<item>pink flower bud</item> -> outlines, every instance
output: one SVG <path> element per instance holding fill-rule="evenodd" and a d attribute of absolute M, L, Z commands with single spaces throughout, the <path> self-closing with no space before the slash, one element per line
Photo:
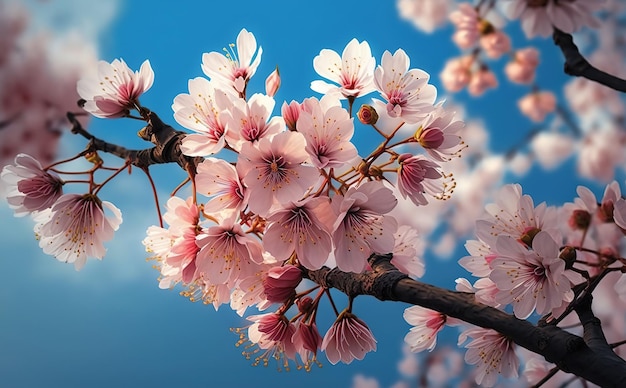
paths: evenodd
<path fill-rule="evenodd" d="M 424 148 L 431 149 L 435 149 L 442 145 L 444 141 L 444 136 L 442 131 L 438 128 L 429 128 L 425 129 L 421 126 L 416 133 L 414 137 Z"/>
<path fill-rule="evenodd" d="M 357 113 L 357 116 L 361 123 L 368 125 L 372 125 L 377 123 L 379 117 L 376 111 L 372 106 L 368 105 L 362 105 Z"/>
<path fill-rule="evenodd" d="M 281 83 L 281 79 L 279 74 L 278 65 L 275 70 L 268 76 L 265 82 L 266 94 L 271 97 L 275 97 L 274 96 L 277 92 L 279 88 Z"/>
<path fill-rule="evenodd" d="M 313 306 L 313 300 L 311 297 L 307 296 L 306 297 L 300 298 L 296 300 L 296 304 L 300 312 L 305 313 L 306 313 L 310 312 Z"/>
<path fill-rule="evenodd" d="M 291 131 L 296 131 L 296 123 L 299 117 L 301 111 L 301 107 L 299 103 L 292 100 L 288 105 L 285 101 L 281 108 L 281 113 L 287 127 Z"/>
<path fill-rule="evenodd" d="M 296 331 L 294 337 L 294 341 L 297 345 L 301 345 L 305 349 L 314 353 L 315 354 L 320 347 L 323 340 L 317 328 L 317 327 L 314 321 L 312 324 L 307 324 L 301 323 L 297 326 Z"/>
<path fill-rule="evenodd" d="M 295 295 L 295 289 L 302 279 L 302 273 L 300 269 L 293 265 L 286 265 L 284 266 L 271 268 L 263 282 L 264 290 L 266 296 L 269 301 L 273 303 L 281 303 L 286 301 Z"/>

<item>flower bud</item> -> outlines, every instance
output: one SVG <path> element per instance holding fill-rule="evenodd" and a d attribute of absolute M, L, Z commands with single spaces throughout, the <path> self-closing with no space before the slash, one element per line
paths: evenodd
<path fill-rule="evenodd" d="M 278 65 L 275 70 L 268 76 L 265 82 L 266 94 L 270 97 L 274 97 L 274 96 L 277 92 L 281 84 L 281 79 L 279 74 Z"/>
<path fill-rule="evenodd" d="M 357 113 L 357 116 L 360 122 L 367 125 L 372 125 L 377 123 L 379 117 L 376 111 L 372 106 L 368 105 L 362 105 Z"/>
<path fill-rule="evenodd" d="M 267 300 L 273 303 L 281 303 L 286 301 L 295 295 L 295 289 L 302 279 L 302 271 L 297 267 L 293 265 L 286 265 L 284 266 L 271 268 L 263 282 L 264 290 Z"/>
<path fill-rule="evenodd" d="M 287 127 L 291 131 L 296 131 L 296 124 L 300 114 L 301 108 L 300 104 L 295 101 L 291 101 L 288 105 L 285 101 L 281 108 L 281 113 Z"/>
<path fill-rule="evenodd" d="M 296 304 L 300 312 L 307 314 L 306 313 L 310 312 L 313 306 L 313 300 L 311 297 L 307 296 L 303 297 L 296 300 Z"/>
<path fill-rule="evenodd" d="M 424 128 L 420 126 L 420 127 L 415 134 L 414 137 L 417 142 L 419 142 L 422 147 L 429 149 L 435 149 L 439 147 L 444 141 L 444 137 L 443 132 L 438 128 Z"/>

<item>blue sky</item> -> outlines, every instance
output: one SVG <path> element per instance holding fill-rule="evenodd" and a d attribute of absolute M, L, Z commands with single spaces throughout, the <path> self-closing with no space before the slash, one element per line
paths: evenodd
<path fill-rule="evenodd" d="M 253 385 L 258 387 L 317 386 L 349 386 L 355 373 L 377 378 L 384 387 L 397 381 L 402 339 L 409 328 L 402 318 L 403 304 L 379 302 L 365 296 L 356 300 L 355 312 L 366 321 L 378 339 L 378 352 L 369 354 L 363 362 L 333 366 L 324 361 L 324 367 L 307 372 L 276 372 L 275 367 L 251 367 L 234 346 L 237 337 L 228 330 L 246 323 L 227 307 L 215 313 L 214 308 L 188 302 L 174 291 L 158 290 L 155 272 L 141 244 L 146 228 L 157 221 L 144 176 L 135 173 L 103 191 L 103 195 L 121 209 L 125 219 L 103 262 L 89 260 L 80 273 L 42 253 L 33 238 L 30 218 L 14 218 L 5 204 L 0 204 L 0 245 L 4 248 L 0 256 L 0 385 L 8 387 L 57 386 L 123 387 L 128 386 L 173 386 L 208 387 Z M 98 39 L 101 59 L 123 58 L 133 69 L 149 58 L 156 75 L 154 86 L 140 101 L 173 125 L 171 105 L 175 95 L 187 92 L 187 79 L 203 75 L 200 67 L 202 52 L 220 51 L 235 39 L 242 27 L 254 33 L 264 51 L 260 68 L 248 89 L 262 92 L 265 77 L 279 64 L 283 84 L 276 98 L 278 108 L 283 100 L 297 100 L 316 95 L 308 88 L 311 81 L 319 78 L 312 69 L 313 58 L 325 47 L 341 52 L 350 39 L 367 40 L 378 63 L 384 50 L 405 49 L 413 66 L 428 71 L 443 96 L 437 75 L 448 58 L 459 53 L 450 40 L 451 30 L 449 26 L 432 35 L 421 34 L 408 22 L 399 20 L 394 2 L 377 0 L 296 2 L 282 1 L 206 2 L 110 2 L 107 9 L 93 8 L 82 2 L 71 2 L 52 20 L 57 28 L 75 28 Z M 470 102 L 464 91 L 453 99 L 465 105 L 469 117 L 483 120 L 491 131 L 491 148 L 502 151 L 521 139 L 532 125 L 516 111 L 515 101 L 527 90 L 521 87 L 505 87 Z M 573 178 L 571 163 L 552 176 L 536 168 L 520 181 L 526 191 L 550 203 L 573 199 L 576 185 L 589 182 Z M 89 128 L 96 136 L 131 147 L 146 146 L 134 135 L 141 126 L 134 120 L 94 120 Z M 543 52 L 539 83 L 548 87 L 561 85 L 567 77 L 561 74 L 560 54 L 549 41 L 538 42 Z M 425 281 L 452 288 L 454 278 L 465 274 L 448 270 L 451 265 L 429 258 Z M 153 169 L 164 198 L 182 178 L 182 173 L 172 166 Z M 85 145 L 82 140 L 65 135 L 64 151 L 78 150 Z M 88 21 L 106 19 L 111 19 L 96 32 Z M 368 134 L 356 132 L 358 146 L 367 145 Z M 51 2 L 31 2 L 42 15 Z M 514 40 L 524 40 L 515 25 L 511 30 Z M 460 249 L 455 254 L 457 259 L 465 253 Z"/>

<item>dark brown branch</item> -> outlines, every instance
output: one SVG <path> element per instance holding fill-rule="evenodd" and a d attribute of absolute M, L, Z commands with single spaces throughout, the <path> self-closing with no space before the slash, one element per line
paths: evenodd
<path fill-rule="evenodd" d="M 372 271 L 360 274 L 342 272 L 336 268 L 330 269 L 325 267 L 316 271 L 305 271 L 308 278 L 325 287 L 336 288 L 349 295 L 370 295 L 382 300 L 399 301 L 431 309 L 481 327 L 493 329 L 510 338 L 520 346 L 545 357 L 547 361 L 554 363 L 563 371 L 573 373 L 587 380 L 604 387 L 626 387 L 626 362 L 620 358 L 612 351 L 608 352 L 588 346 L 582 338 L 552 325 L 538 327 L 527 321 L 521 320 L 498 309 L 476 302 L 474 294 L 451 291 L 416 281 L 407 277 L 390 264 L 391 255 L 374 255 L 370 260 Z"/>
<path fill-rule="evenodd" d="M 153 112 L 147 112 L 148 119 L 148 125 L 139 131 L 139 136 L 143 139 L 149 141 L 155 145 L 154 147 L 140 150 L 130 150 L 124 147 L 107 142 L 94 136 L 83 128 L 81 124 L 76 118 L 75 114 L 68 112 L 67 117 L 72 125 L 72 133 L 78 134 L 84 137 L 90 141 L 90 146 L 95 150 L 105 152 L 119 157 L 125 160 L 129 160 L 134 166 L 145 169 L 151 165 L 175 162 L 181 166 L 184 170 L 188 170 L 190 165 L 195 167 L 199 161 L 197 158 L 191 158 L 184 155 L 180 150 L 180 145 L 185 133 L 181 131 L 176 131 L 170 126 L 162 122 L 160 118 Z"/>
<path fill-rule="evenodd" d="M 572 36 L 554 27 L 553 39 L 555 44 L 558 45 L 565 57 L 564 72 L 569 75 L 582 77 L 601 84 L 618 91 L 622 92 L 626 92 L 626 80 L 617 77 L 600 70 L 589 63 L 583 56 L 574 42 Z"/>

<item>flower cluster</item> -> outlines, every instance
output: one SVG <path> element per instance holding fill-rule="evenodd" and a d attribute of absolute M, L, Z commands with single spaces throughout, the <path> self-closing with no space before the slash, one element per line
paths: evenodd
<path fill-rule="evenodd" d="M 254 323 L 246 329 L 238 329 L 240 343 L 251 342 L 258 349 L 254 364 L 265 364 L 271 358 L 283 360 L 285 369 L 291 361 L 307 369 L 317 362 L 317 351 L 324 351 L 331 363 L 349 362 L 376 348 L 376 343 L 366 324 L 348 306 L 323 337 L 318 331 L 316 317 L 321 297 L 331 295 L 319 288 L 299 292 L 304 273 L 328 266 L 355 273 L 367 270 L 369 256 L 396 252 L 394 264 L 411 276 L 421 276 L 425 269 L 414 247 L 417 233 L 388 214 L 396 206 L 398 194 L 422 206 L 434 198 L 447 199 L 455 187 L 451 174 L 443 173 L 441 164 L 458 157 L 466 146 L 461 137 L 462 123 L 440 103 L 435 104 L 436 90 L 425 71 L 411 68 L 405 51 L 385 52 L 378 67 L 367 42 L 350 41 L 341 55 L 326 48 L 314 59 L 315 70 L 329 81 L 312 81 L 312 89 L 325 95 L 282 104 L 280 116 L 274 116 L 274 96 L 281 81 L 276 70 L 266 80 L 266 93 L 250 93 L 247 84 L 258 68 L 262 52 L 253 34 L 243 29 L 226 55 L 214 51 L 203 55 L 202 69 L 209 79 L 201 77 L 189 80 L 189 92 L 177 95 L 172 106 L 177 123 L 194 132 L 182 139 L 181 150 L 188 156 L 201 158 L 193 177 L 196 194 L 207 198 L 203 204 L 194 196 L 188 198 L 170 197 L 164 219 L 168 226 L 152 226 L 143 244 L 159 263 L 161 287 L 183 286 L 183 295 L 218 307 L 226 302 L 242 316 L 249 306 L 262 310 L 278 304 L 276 311 L 247 318 Z M 381 97 L 359 108 L 358 119 L 381 134 L 381 145 L 363 157 L 351 141 L 355 130 L 353 107 L 358 98 L 376 91 Z"/>

